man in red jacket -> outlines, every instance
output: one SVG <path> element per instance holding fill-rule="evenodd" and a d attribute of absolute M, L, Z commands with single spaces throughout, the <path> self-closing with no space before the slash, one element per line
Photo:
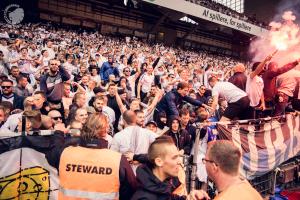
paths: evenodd
<path fill-rule="evenodd" d="M 293 62 L 287 64 L 282 67 L 278 67 L 278 64 L 275 62 L 270 62 L 268 66 L 268 69 L 264 72 L 262 76 L 264 83 L 264 94 L 266 106 L 273 107 L 274 105 L 274 98 L 276 94 L 277 91 L 276 86 L 276 82 L 277 76 L 278 76 L 294 68 L 299 64 L 300 60 L 300 57 L 299 59 Z"/>

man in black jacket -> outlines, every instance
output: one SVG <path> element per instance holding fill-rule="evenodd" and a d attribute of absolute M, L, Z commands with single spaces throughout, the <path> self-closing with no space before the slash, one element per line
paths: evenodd
<path fill-rule="evenodd" d="M 179 116 L 179 112 L 178 109 L 181 105 L 183 101 L 185 101 L 193 105 L 198 106 L 209 107 L 200 101 L 198 101 L 188 96 L 189 91 L 188 87 L 189 88 L 188 84 L 184 82 L 180 82 L 177 87 L 177 90 L 173 90 L 165 94 L 165 95 L 157 105 L 154 114 L 154 118 L 157 123 L 159 121 L 158 116 L 160 112 L 164 112 L 167 114 L 168 122 L 169 124 L 171 120 L 172 119 Z"/>
<path fill-rule="evenodd" d="M 13 109 L 23 109 L 24 107 L 23 105 L 24 97 L 22 97 L 14 93 L 13 92 L 13 81 L 7 79 L 7 80 L 2 81 L 1 85 L 2 93 L 0 96 L 0 102 L 7 101 L 13 104 Z"/>
<path fill-rule="evenodd" d="M 149 164 L 140 166 L 137 170 L 137 174 L 138 188 L 136 192 L 130 200 L 183 200 L 192 198 L 193 199 L 209 199 L 208 195 L 203 191 L 192 191 L 188 196 L 183 196 L 177 195 L 175 190 L 180 184 L 177 178 L 180 168 L 179 153 L 171 138 L 166 136 L 160 137 L 150 145 L 148 152 Z"/>

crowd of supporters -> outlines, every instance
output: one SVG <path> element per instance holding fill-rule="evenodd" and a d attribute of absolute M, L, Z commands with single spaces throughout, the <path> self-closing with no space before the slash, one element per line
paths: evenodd
<path fill-rule="evenodd" d="M 193 155 L 193 145 L 196 139 L 196 123 L 201 122 L 212 122 L 282 115 L 287 111 L 299 110 L 299 71 L 293 69 L 299 64 L 300 60 L 293 61 L 284 66 L 278 66 L 275 62 L 271 62 L 272 55 L 248 68 L 242 61 L 224 56 L 169 47 L 159 44 L 151 44 L 131 37 L 119 38 L 104 36 L 96 32 L 79 32 L 38 24 L 29 24 L 14 28 L 1 23 L 0 48 L 0 81 L 1 85 L 0 108 L 1 129 L 6 135 L 9 131 L 13 132 L 49 130 L 58 131 L 67 135 L 78 136 L 87 139 L 95 139 L 100 138 L 106 141 L 106 148 L 122 153 L 130 163 L 135 174 L 138 167 L 148 159 L 146 155 L 156 137 L 169 136 L 178 149 L 180 155 Z M 197 177 L 202 184 L 202 188 L 206 189 L 207 173 L 204 165 L 211 160 L 201 161 L 205 156 L 208 142 L 219 139 L 213 125 L 201 130 Z M 291 70 L 295 70 L 288 76 L 280 75 Z M 25 117 L 27 124 L 22 123 Z M 163 139 L 164 143 L 168 143 L 167 139 Z"/>

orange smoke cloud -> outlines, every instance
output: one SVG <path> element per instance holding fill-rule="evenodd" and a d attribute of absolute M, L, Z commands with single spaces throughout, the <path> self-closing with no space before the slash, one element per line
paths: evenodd
<path fill-rule="evenodd" d="M 272 22 L 268 25 L 272 28 L 266 34 L 261 37 L 254 40 L 250 45 L 250 51 L 254 56 L 253 61 L 260 61 L 264 59 L 268 55 L 277 49 L 279 51 L 272 60 L 277 62 L 281 65 L 291 62 L 300 57 L 300 30 L 299 25 L 295 24 L 296 16 L 290 11 L 285 11 L 282 16 L 283 22 Z"/>

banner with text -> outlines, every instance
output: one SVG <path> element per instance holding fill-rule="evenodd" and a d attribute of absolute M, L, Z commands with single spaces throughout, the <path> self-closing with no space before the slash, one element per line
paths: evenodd
<path fill-rule="evenodd" d="M 143 1 L 158 5 L 164 7 L 181 12 L 187 14 L 207 20 L 212 22 L 232 28 L 240 31 L 248 33 L 253 35 L 260 36 L 265 32 L 267 32 L 267 30 L 261 27 L 257 26 L 227 15 L 221 13 L 204 7 L 200 5 L 183 0 L 143 0 Z"/>

